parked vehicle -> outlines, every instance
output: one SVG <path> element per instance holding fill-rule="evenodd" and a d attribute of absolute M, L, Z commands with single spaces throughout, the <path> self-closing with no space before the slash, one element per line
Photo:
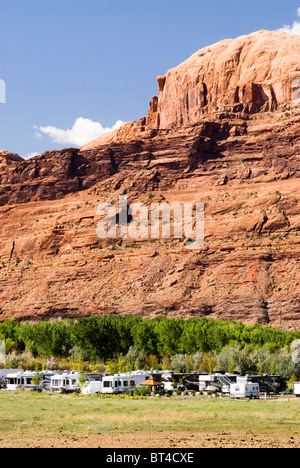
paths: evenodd
<path fill-rule="evenodd" d="M 185 391 L 199 391 L 199 375 L 205 373 L 201 372 L 177 373 L 169 370 L 163 371 L 165 372 L 160 373 L 162 382 L 164 383 L 164 389 L 167 391 L 174 391 L 178 390 Z"/>
<path fill-rule="evenodd" d="M 71 371 L 70 373 L 56 374 L 51 377 L 50 391 L 54 392 L 63 393 L 81 393 L 80 384 L 80 372 Z"/>
<path fill-rule="evenodd" d="M 232 374 L 225 374 L 217 373 L 216 375 L 221 386 L 220 392 L 221 391 L 223 395 L 229 395 L 230 393 L 230 385 L 236 381 L 236 375 Z"/>
<path fill-rule="evenodd" d="M 25 371 L 22 369 L 0 369 L 0 389 L 6 389 L 6 387 L 7 383 L 6 378 L 8 374 L 17 373 L 22 373 Z"/>
<path fill-rule="evenodd" d="M 101 381 L 89 380 L 82 386 L 81 391 L 81 393 L 86 395 L 89 394 L 101 394 L 102 392 L 103 384 Z"/>
<path fill-rule="evenodd" d="M 293 385 L 293 392 L 296 397 L 300 397 L 300 382 L 294 382 Z"/>
<path fill-rule="evenodd" d="M 208 375 L 200 375 L 199 378 L 199 391 L 206 392 L 210 391 L 211 392 L 219 392 L 221 389 L 222 385 L 219 380 L 218 376 L 214 374 L 210 375 L 206 374 Z"/>
<path fill-rule="evenodd" d="M 141 371 L 136 371 L 138 372 L 132 373 L 116 374 L 112 376 L 107 376 L 103 377 L 102 384 L 103 384 L 102 389 L 102 394 L 118 394 L 122 393 L 131 392 L 137 387 L 139 387 L 139 384 L 150 378 L 152 374 Z"/>
<path fill-rule="evenodd" d="M 230 396 L 233 398 L 248 398 L 252 399 L 253 398 L 258 399 L 260 395 L 260 388 L 258 383 L 248 382 L 247 379 L 242 379 L 242 378 L 237 380 L 237 382 L 230 385 Z"/>
<path fill-rule="evenodd" d="M 4 379 L 6 378 L 8 374 L 17 373 L 24 373 L 24 370 L 22 369 L 0 369 L 0 378 L 4 378 Z"/>
<path fill-rule="evenodd" d="M 13 371 L 15 372 L 7 374 L 5 379 L 6 383 L 6 390 L 10 391 L 15 390 L 21 389 L 28 390 L 38 390 L 36 391 L 49 390 L 50 388 L 50 380 L 53 373 L 49 372 L 37 372 L 42 377 L 41 381 L 39 385 L 32 383 L 32 381 L 36 376 L 36 372 L 30 371 L 23 372 L 23 371 L 19 372 Z"/>
<path fill-rule="evenodd" d="M 285 391 L 287 387 L 287 379 L 281 376 L 277 375 L 249 375 L 248 378 L 251 382 L 255 382 L 259 384 L 261 392 L 269 394 L 274 393 L 272 394 L 277 394 L 281 393 Z"/>

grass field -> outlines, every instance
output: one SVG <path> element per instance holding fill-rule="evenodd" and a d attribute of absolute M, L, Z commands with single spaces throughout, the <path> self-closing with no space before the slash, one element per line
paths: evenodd
<path fill-rule="evenodd" d="M 0 425 L 0 447 L 89 447 L 122 448 L 127 447 L 148 448 L 249 447 L 300 447 L 300 400 L 284 400 L 234 401 L 227 399 L 185 398 L 116 399 L 93 396 L 84 396 L 45 394 L 36 394 L 25 392 L 8 393 L 1 391 L 0 396 L 1 421 Z"/>

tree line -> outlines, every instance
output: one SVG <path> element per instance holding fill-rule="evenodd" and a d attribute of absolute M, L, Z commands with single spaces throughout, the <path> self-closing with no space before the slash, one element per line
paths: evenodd
<path fill-rule="evenodd" d="M 214 353 L 221 353 L 224 348 L 236 346 L 248 354 L 263 348 L 273 353 L 289 347 L 294 340 L 300 339 L 300 331 L 285 331 L 273 328 L 269 326 L 265 327 L 258 324 L 252 326 L 230 320 L 226 321 L 203 318 L 177 319 L 162 317 L 151 319 L 143 319 L 137 316 L 124 317 L 113 315 L 106 316 L 94 316 L 87 318 L 71 319 L 33 323 L 19 323 L 13 319 L 9 319 L 0 324 L 0 337 L 5 343 L 7 353 L 13 352 L 20 353 L 25 351 L 31 352 L 33 356 L 64 358 L 72 356 L 76 353 L 85 361 L 95 362 L 100 360 L 105 361 L 126 355 L 132 347 L 148 356 L 157 356 L 160 360 L 166 357 L 171 358 L 177 355 L 194 355 L 199 352 L 203 354 Z"/>

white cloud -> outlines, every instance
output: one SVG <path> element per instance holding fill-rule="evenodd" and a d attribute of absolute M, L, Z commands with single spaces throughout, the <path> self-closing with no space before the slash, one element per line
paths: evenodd
<path fill-rule="evenodd" d="M 300 21 L 295 21 L 294 20 L 293 25 L 284 25 L 283 28 L 278 29 L 279 32 L 284 32 L 293 34 L 298 35 L 300 35 Z M 300 17 L 300 6 L 297 11 L 297 16 Z"/>
<path fill-rule="evenodd" d="M 33 152 L 28 154 L 25 156 L 25 159 L 29 159 L 39 155 L 39 153 L 37 152 Z"/>
<path fill-rule="evenodd" d="M 72 128 L 66 130 L 58 128 L 52 126 L 40 127 L 34 126 L 35 130 L 36 129 L 40 131 L 36 133 L 36 138 L 40 138 L 41 133 L 46 135 L 52 139 L 56 143 L 70 145 L 74 145 L 80 147 L 99 137 L 104 134 L 114 130 L 118 129 L 123 122 L 119 120 L 110 128 L 104 128 L 99 122 L 95 122 L 91 120 L 80 117 L 75 122 Z"/>

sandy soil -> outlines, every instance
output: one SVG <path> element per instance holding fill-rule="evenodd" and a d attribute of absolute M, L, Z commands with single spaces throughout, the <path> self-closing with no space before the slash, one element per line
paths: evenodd
<path fill-rule="evenodd" d="M 184 432 L 180 433 L 176 432 L 170 433 L 168 435 L 156 433 L 145 433 L 127 434 L 121 433 L 113 435 L 102 434 L 90 436 L 79 435 L 77 436 L 50 434 L 46 437 L 39 437 L 37 433 L 17 434 L 15 432 L 13 440 L 8 433 L 0 438 L 0 448 L 99 448 L 184 448 L 182 449 L 191 448 L 300 448 L 300 435 L 298 438 L 273 434 L 255 434 L 250 431 L 242 432 L 227 431 L 218 433 L 198 433 Z"/>

